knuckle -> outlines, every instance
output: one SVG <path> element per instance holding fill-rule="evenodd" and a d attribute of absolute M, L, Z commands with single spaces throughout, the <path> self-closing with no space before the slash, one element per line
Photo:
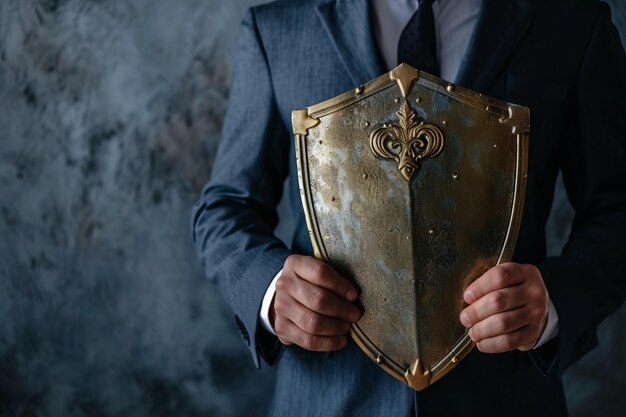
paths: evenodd
<path fill-rule="evenodd" d="M 525 336 L 523 332 L 518 331 L 509 335 L 507 335 L 506 342 L 506 346 L 507 350 L 511 350 L 516 349 L 521 346 Z"/>
<path fill-rule="evenodd" d="M 490 298 L 491 298 L 490 302 L 492 309 L 493 307 L 496 311 L 500 311 L 503 310 L 506 306 L 506 298 L 505 296 L 502 292 L 498 291 L 492 294 Z"/>
<path fill-rule="evenodd" d="M 294 263 L 297 258 L 297 255 L 291 255 L 285 260 L 284 265 L 284 271 L 292 271 L 294 268 Z"/>
<path fill-rule="evenodd" d="M 317 337 L 308 333 L 303 333 L 300 339 L 301 341 L 301 346 L 305 348 L 310 350 L 314 350 L 316 347 Z"/>
<path fill-rule="evenodd" d="M 321 262 L 316 262 L 311 268 L 311 272 L 312 278 L 318 282 L 321 282 L 324 278 L 327 272 L 327 265 Z"/>
<path fill-rule="evenodd" d="M 510 273 L 505 269 L 501 267 L 496 269 L 496 274 L 494 280 L 497 285 L 502 287 L 506 285 L 509 279 Z"/>
<path fill-rule="evenodd" d="M 274 300 L 274 310 L 277 315 L 282 315 L 285 311 L 286 304 L 283 297 L 277 295 Z"/>
<path fill-rule="evenodd" d="M 506 350 L 512 350 L 516 348 L 516 339 L 514 335 L 507 335 L 504 337 L 503 344 L 503 348 Z"/>
<path fill-rule="evenodd" d="M 280 317 L 276 317 L 274 324 L 274 329 L 277 334 L 279 338 L 284 337 L 285 332 L 286 334 L 285 321 Z"/>
<path fill-rule="evenodd" d="M 276 291 L 284 291 L 286 290 L 288 285 L 287 280 L 284 276 L 281 276 L 276 282 L 276 287 L 275 285 Z"/>
<path fill-rule="evenodd" d="M 535 287 L 534 285 L 535 296 L 537 299 L 542 300 L 542 301 L 547 300 L 547 292 L 544 287 L 540 285 L 536 285 Z"/>
<path fill-rule="evenodd" d="M 325 309 L 328 305 L 328 297 L 325 291 L 321 289 L 318 289 L 313 291 L 310 297 L 311 302 L 313 309 L 319 311 Z"/>
<path fill-rule="evenodd" d="M 307 314 L 304 320 L 304 326 L 306 331 L 310 333 L 314 333 L 318 331 L 320 327 L 321 323 L 321 319 L 319 315 L 313 314 Z"/>
<path fill-rule="evenodd" d="M 536 280 L 543 282 L 540 271 L 539 270 L 535 265 L 530 264 L 526 264 L 522 266 L 524 266 L 524 270 L 527 276 L 531 277 Z"/>
<path fill-rule="evenodd" d="M 540 307 L 533 307 L 535 308 L 530 308 L 529 314 L 531 318 L 534 322 L 539 322 L 544 318 L 546 311 L 544 308 Z"/>
<path fill-rule="evenodd" d="M 542 292 L 540 288 L 536 285 L 530 285 L 527 291 L 528 291 L 529 296 L 533 299 L 534 299 L 541 295 Z"/>

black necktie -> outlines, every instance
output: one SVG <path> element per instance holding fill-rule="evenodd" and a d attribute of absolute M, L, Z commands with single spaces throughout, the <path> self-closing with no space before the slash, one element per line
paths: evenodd
<path fill-rule="evenodd" d="M 416 68 L 437 76 L 439 75 L 439 65 L 437 61 L 436 44 L 436 37 L 434 17 L 432 7 L 432 3 L 436 0 L 420 0 L 418 8 L 405 27 L 402 32 L 398 46 L 398 63 L 404 62 Z"/>

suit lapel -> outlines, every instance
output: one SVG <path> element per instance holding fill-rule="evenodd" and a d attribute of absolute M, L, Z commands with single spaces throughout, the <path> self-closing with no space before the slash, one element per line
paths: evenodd
<path fill-rule="evenodd" d="M 529 26 L 535 10 L 535 0 L 483 0 L 480 15 L 465 58 L 456 81 L 460 85 L 479 92 L 486 92 L 493 83 Z"/>
<path fill-rule="evenodd" d="M 383 71 L 372 30 L 370 19 L 369 2 L 365 0 L 333 0 L 317 5 L 317 13 L 341 60 L 355 86 L 361 85 L 382 74 Z"/>
<path fill-rule="evenodd" d="M 465 58 L 456 81 L 460 85 L 481 92 L 487 91 L 512 53 L 529 26 L 535 11 L 536 0 L 483 0 L 480 15 Z M 370 20 L 370 8 L 368 0 L 332 0 L 319 4 L 316 9 L 323 26 L 352 81 L 356 85 L 362 84 L 380 75 L 384 72 L 377 49 Z"/>

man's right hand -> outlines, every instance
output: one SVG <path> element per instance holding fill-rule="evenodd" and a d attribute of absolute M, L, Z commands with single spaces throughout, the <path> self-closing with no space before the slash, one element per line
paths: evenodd
<path fill-rule="evenodd" d="M 286 345 L 295 344 L 311 351 L 335 351 L 345 347 L 351 324 L 357 322 L 361 316 L 361 312 L 353 303 L 358 297 L 358 292 L 352 284 L 328 265 L 310 256 L 292 255 L 286 259 L 282 273 L 276 284 L 276 293 L 270 309 L 270 321 L 280 341 Z"/>

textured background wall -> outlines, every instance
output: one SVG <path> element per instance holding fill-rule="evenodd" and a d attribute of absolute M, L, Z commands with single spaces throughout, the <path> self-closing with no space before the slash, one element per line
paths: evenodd
<path fill-rule="evenodd" d="M 0 0 L 0 295 L 0 416 L 261 416 L 271 392 L 272 370 L 255 371 L 234 329 L 231 314 L 204 279 L 189 238 L 189 211 L 209 172 L 219 136 L 227 92 L 232 51 L 243 10 L 255 0 Z M 573 416 L 586 416 L 594 406 L 597 415 L 618 416 L 626 409 L 626 363 L 623 358 L 626 313 L 623 309 L 602 327 L 600 347 L 567 373 L 567 393 Z M 568 212 L 562 197 L 551 230 L 553 251 L 562 243 Z M 614 0 L 615 21 L 626 28 L 626 6 Z"/>

